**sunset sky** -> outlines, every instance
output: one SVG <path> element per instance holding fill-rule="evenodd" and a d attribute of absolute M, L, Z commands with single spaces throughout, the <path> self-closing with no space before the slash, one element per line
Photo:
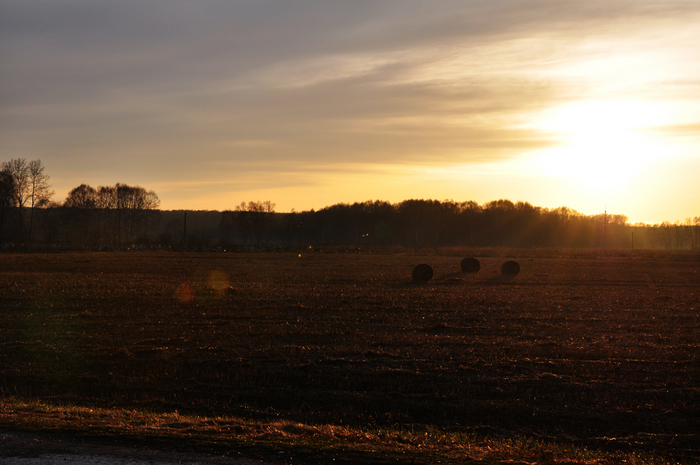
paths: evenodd
<path fill-rule="evenodd" d="M 0 4 L 0 162 L 15 158 L 42 159 L 59 202 L 77 185 L 137 184 L 158 193 L 162 209 L 224 210 L 250 200 L 271 200 L 279 211 L 319 209 L 336 203 L 375 200 L 395 202 L 413 198 L 484 202 L 503 198 L 549 208 L 567 206 L 587 215 L 607 212 L 627 215 L 631 222 L 660 223 L 700 216 L 700 1 L 414 0 L 287 0 L 195 1 L 3 0 Z"/>

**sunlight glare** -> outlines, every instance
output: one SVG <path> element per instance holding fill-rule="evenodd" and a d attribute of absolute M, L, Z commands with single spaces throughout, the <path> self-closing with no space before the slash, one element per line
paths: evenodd
<path fill-rule="evenodd" d="M 556 146 L 541 151 L 536 162 L 546 175 L 572 178 L 583 188 L 601 192 L 617 191 L 635 179 L 636 174 L 652 161 L 663 157 L 665 149 L 653 135 L 651 129 L 664 124 L 668 119 L 662 106 L 641 102 L 617 101 L 592 101 L 572 103 L 550 110 L 536 124 L 537 129 L 546 133 L 559 142 Z"/>

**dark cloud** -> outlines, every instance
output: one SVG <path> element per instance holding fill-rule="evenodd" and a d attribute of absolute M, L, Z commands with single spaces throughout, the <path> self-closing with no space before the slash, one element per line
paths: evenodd
<path fill-rule="evenodd" d="M 661 13 L 656 2 L 479 2 L 445 1 L 438 5 L 426 1 L 284 2 L 263 0 L 230 2 L 119 1 L 115 2 L 22 0 L 4 2 L 0 9 L 1 52 L 3 59 L 2 84 L 9 99 L 28 101 L 71 101 L 94 98 L 116 88 L 162 93 L 207 86 L 223 79 L 233 80 L 277 63 L 308 59 L 334 54 L 361 53 L 394 53 L 420 47 L 461 47 L 509 34 L 526 34 L 532 31 L 569 28 L 574 24 L 583 32 L 613 24 L 621 26 L 610 17 L 627 17 L 653 13 L 657 19 Z"/>

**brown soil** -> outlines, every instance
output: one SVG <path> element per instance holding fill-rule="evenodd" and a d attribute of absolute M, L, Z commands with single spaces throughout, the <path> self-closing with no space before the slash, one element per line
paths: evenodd
<path fill-rule="evenodd" d="M 319 253 L 237 254 L 97 253 L 93 254 L 0 254 L 0 396 L 97 406 L 109 406 L 262 419 L 287 419 L 307 424 L 332 424 L 406 429 L 435 428 L 501 437 L 527 437 L 608 450 L 643 450 L 686 461 L 700 456 L 700 263 L 682 255 L 667 259 L 625 258 L 541 258 L 525 254 L 516 258 L 522 269 L 516 277 L 502 277 L 500 267 L 506 258 L 478 256 L 482 268 L 476 275 L 459 271 L 462 256 L 410 254 L 325 254 Z M 430 263 L 436 275 L 429 283 L 413 283 L 410 270 L 418 263 Z"/>

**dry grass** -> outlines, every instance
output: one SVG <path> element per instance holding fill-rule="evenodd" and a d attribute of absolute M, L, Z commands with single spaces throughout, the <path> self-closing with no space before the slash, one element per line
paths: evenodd
<path fill-rule="evenodd" d="M 564 446 L 523 437 L 504 439 L 482 437 L 430 428 L 418 431 L 409 431 L 392 428 L 357 428 L 334 425 L 308 425 L 285 420 L 259 421 L 239 418 L 185 415 L 178 413 L 157 413 L 115 408 L 108 409 L 69 405 L 58 406 L 41 402 L 27 402 L 16 399 L 4 399 L 0 404 L 0 424 L 21 429 L 49 432 L 71 433 L 95 438 L 116 436 L 127 442 L 156 440 L 159 444 L 172 443 L 186 444 L 190 449 L 227 451 L 232 455 L 239 455 L 241 450 L 260 459 L 273 460 L 280 449 L 290 453 L 285 458 L 305 459 L 306 463 L 326 463 L 330 460 L 340 463 L 455 463 L 513 463 L 632 464 L 658 464 L 669 463 L 666 459 L 646 453 L 614 452 L 595 451 L 580 447 Z"/>
<path fill-rule="evenodd" d="M 297 444 L 310 437 L 319 444 L 350 444 L 347 434 L 366 438 L 357 442 L 384 455 L 389 449 L 420 456 L 416 438 L 428 431 L 440 446 L 431 453 L 452 455 L 460 444 L 470 445 L 456 456 L 489 460 L 486 450 L 507 451 L 509 440 L 516 446 L 502 457 L 523 458 L 565 449 L 572 463 L 603 463 L 615 454 L 648 453 L 665 459 L 692 462 L 700 456 L 700 285 L 696 257 L 685 255 L 586 258 L 550 257 L 555 251 L 486 251 L 444 250 L 428 255 L 417 252 L 394 254 L 102 254 L 0 255 L 0 394 L 4 407 L 0 425 L 20 424 L 19 405 L 72 406 L 85 409 L 72 424 L 99 430 L 90 411 L 152 416 L 157 434 L 205 436 L 226 431 L 196 419 L 242 423 L 228 440 L 244 437 L 260 442 L 259 432 L 271 427 L 278 441 Z M 411 270 L 417 263 L 430 263 L 436 275 L 429 283 L 412 283 Z M 517 257 L 522 273 L 511 279 L 499 275 L 503 257 Z M 462 274 L 459 261 L 466 255 L 478 256 L 482 268 L 478 274 Z M 538 444 L 538 454 L 527 455 L 521 444 Z M 26 420 L 41 417 L 34 406 Z M 188 421 L 173 420 L 176 411 Z M 115 420 L 116 427 L 135 422 Z M 188 425 L 168 429 L 167 424 Z"/>

